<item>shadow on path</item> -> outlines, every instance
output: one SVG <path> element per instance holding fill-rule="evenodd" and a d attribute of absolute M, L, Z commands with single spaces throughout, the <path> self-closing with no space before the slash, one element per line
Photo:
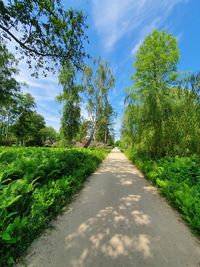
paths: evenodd
<path fill-rule="evenodd" d="M 200 245 L 180 219 L 176 212 L 172 210 L 169 206 L 159 195 L 154 187 L 144 180 L 143 176 L 127 159 L 119 150 L 114 149 L 99 168 L 96 173 L 92 175 L 86 183 L 85 187 L 75 201 L 69 206 L 69 210 L 57 218 L 54 223 L 55 229 L 47 232 L 32 244 L 26 259 L 28 267 L 89 267 L 106 267 L 104 266 L 115 267 L 122 266 L 127 267 L 131 266 L 140 267 L 146 266 L 151 267 L 182 267 L 187 266 L 192 267 L 196 267 L 200 266 Z"/>

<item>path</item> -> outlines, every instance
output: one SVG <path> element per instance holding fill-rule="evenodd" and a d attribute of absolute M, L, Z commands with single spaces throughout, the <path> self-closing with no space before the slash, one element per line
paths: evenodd
<path fill-rule="evenodd" d="M 33 243 L 26 258 L 28 267 L 145 267 L 200 267 L 200 244 L 180 218 L 176 211 L 172 210 L 163 198 L 160 197 L 155 188 L 150 185 L 143 177 L 139 171 L 135 168 L 119 150 L 114 149 L 105 160 L 97 172 L 88 179 L 84 188 L 75 200 L 62 215 L 58 217 L 54 223 L 55 229 L 46 231 L 40 238 Z"/>

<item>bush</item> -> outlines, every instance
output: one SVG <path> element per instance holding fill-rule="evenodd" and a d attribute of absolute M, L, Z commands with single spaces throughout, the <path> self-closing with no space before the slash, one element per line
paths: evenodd
<path fill-rule="evenodd" d="M 152 159 L 138 154 L 131 150 L 127 150 L 126 152 L 128 156 L 143 172 L 147 178 L 151 180 L 154 184 L 158 186 L 161 192 L 181 214 L 183 218 L 187 221 L 194 231 L 198 234 L 200 234 L 200 156 L 195 155 L 186 157 L 174 156 L 176 157 L 166 157 L 158 159 Z"/>
<path fill-rule="evenodd" d="M 17 257 L 25 250 L 30 242 L 45 228 L 49 221 L 59 213 L 67 202 L 69 202 L 74 194 L 83 187 L 83 183 L 88 175 L 93 172 L 109 151 L 109 149 L 102 148 L 94 149 L 67 149 L 45 148 L 6 148 L 0 147 L 0 242 L 0 266 L 12 265 Z"/>

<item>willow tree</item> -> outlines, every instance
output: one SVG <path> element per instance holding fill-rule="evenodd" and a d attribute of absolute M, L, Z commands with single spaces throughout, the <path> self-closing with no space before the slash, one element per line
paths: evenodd
<path fill-rule="evenodd" d="M 87 66 L 84 69 L 84 78 L 83 76 L 85 91 L 86 89 L 87 101 L 88 102 L 87 107 L 88 113 L 93 125 L 90 137 L 85 145 L 87 148 L 94 137 L 94 141 L 98 141 L 107 142 L 111 122 L 111 118 L 114 114 L 113 109 L 108 100 L 108 93 L 110 89 L 114 87 L 115 79 L 113 75 L 109 65 L 107 62 L 103 62 L 100 56 L 97 60 L 95 59 L 93 63 L 93 67 Z M 103 138 L 99 138 L 102 137 L 102 130 L 103 132 Z"/>
<path fill-rule="evenodd" d="M 164 143 L 163 122 L 171 112 L 170 103 L 168 96 L 169 94 L 169 89 L 173 84 L 176 79 L 176 67 L 179 60 L 179 52 L 176 39 L 170 34 L 168 34 L 164 31 L 160 32 L 156 30 L 147 36 L 137 53 L 134 66 L 135 68 L 135 73 L 133 77 L 134 84 L 129 95 L 131 96 L 135 106 L 140 106 L 140 114 L 139 122 L 137 126 L 138 133 L 143 139 L 143 146 L 148 147 L 149 152 L 153 154 L 160 155 L 164 153 Z"/>

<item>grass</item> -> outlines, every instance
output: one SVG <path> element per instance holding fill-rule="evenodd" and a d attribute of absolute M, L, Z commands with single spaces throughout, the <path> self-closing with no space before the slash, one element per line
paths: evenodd
<path fill-rule="evenodd" d="M 8 148 L 0 147 L 0 240 L 0 266 L 4 266 L 12 265 L 15 261 L 25 250 L 32 241 L 48 225 L 49 221 L 55 217 L 72 198 L 72 196 L 81 189 L 86 178 L 96 169 L 99 164 L 108 153 L 109 149 L 102 148 L 94 149 L 75 149 L 41 148 Z"/>
<path fill-rule="evenodd" d="M 200 235 L 200 155 L 195 155 L 184 157 L 177 156 L 171 157 L 165 157 L 158 159 L 153 159 L 143 156 L 139 155 L 132 150 L 126 150 L 125 152 L 127 155 L 144 174 L 145 176 L 157 186 L 162 194 L 168 199 L 172 206 L 176 208 L 180 213 L 183 218 L 191 227 L 196 234 Z"/>

